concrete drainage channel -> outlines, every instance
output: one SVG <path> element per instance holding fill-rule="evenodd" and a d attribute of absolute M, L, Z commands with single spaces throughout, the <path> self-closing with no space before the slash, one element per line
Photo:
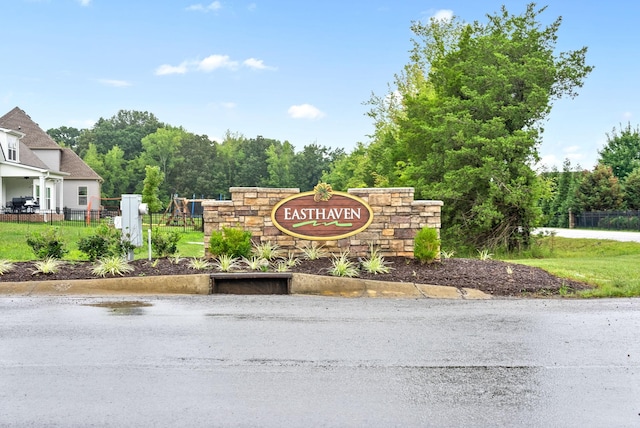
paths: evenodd
<path fill-rule="evenodd" d="M 475 289 L 423 284 L 404 283 L 292 273 L 219 273 L 165 276 L 102 278 L 82 280 L 64 280 L 17 282 L 0 282 L 0 295 L 132 295 L 197 294 L 203 295 L 214 294 L 291 294 L 348 297 L 362 297 L 468 299 L 488 299 L 492 296 Z"/>

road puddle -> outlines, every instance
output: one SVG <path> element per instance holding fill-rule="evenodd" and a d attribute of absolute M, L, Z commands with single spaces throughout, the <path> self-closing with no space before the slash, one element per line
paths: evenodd
<path fill-rule="evenodd" d="M 109 301 L 105 302 L 90 304 L 86 306 L 99 307 L 108 309 L 111 315 L 124 315 L 128 316 L 137 315 L 143 315 L 145 306 L 146 307 L 154 306 L 150 303 L 139 301 Z"/>

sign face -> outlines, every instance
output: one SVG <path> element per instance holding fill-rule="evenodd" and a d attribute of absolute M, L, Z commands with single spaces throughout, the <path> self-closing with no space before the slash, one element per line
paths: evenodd
<path fill-rule="evenodd" d="M 305 239 L 314 240 L 338 240 L 356 234 L 366 229 L 373 220 L 373 212 L 370 206 L 362 199 L 344 192 L 334 192 L 330 190 L 318 198 L 318 192 L 305 192 L 292 196 L 281 201 L 273 208 L 271 216 L 273 222 L 276 227 L 286 234 Z"/>

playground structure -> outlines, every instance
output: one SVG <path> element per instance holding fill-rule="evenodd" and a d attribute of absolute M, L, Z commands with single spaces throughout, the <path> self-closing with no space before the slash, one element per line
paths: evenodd
<path fill-rule="evenodd" d="M 174 195 L 171 202 L 165 211 L 159 223 L 163 223 L 167 226 L 184 226 L 189 225 L 195 227 L 196 225 L 192 215 L 193 203 L 197 202 L 201 202 L 205 199 L 190 199 L 178 197 L 178 195 Z M 191 209 L 189 208 L 191 203 Z"/>

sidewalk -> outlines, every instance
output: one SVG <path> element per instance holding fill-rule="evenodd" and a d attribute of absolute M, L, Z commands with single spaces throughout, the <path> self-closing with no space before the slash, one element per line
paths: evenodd
<path fill-rule="evenodd" d="M 538 228 L 532 233 L 547 232 L 555 232 L 556 236 L 568 238 L 606 239 L 608 240 L 625 241 L 640 242 L 640 232 L 618 231 L 594 230 L 577 229 L 555 228 Z"/>

